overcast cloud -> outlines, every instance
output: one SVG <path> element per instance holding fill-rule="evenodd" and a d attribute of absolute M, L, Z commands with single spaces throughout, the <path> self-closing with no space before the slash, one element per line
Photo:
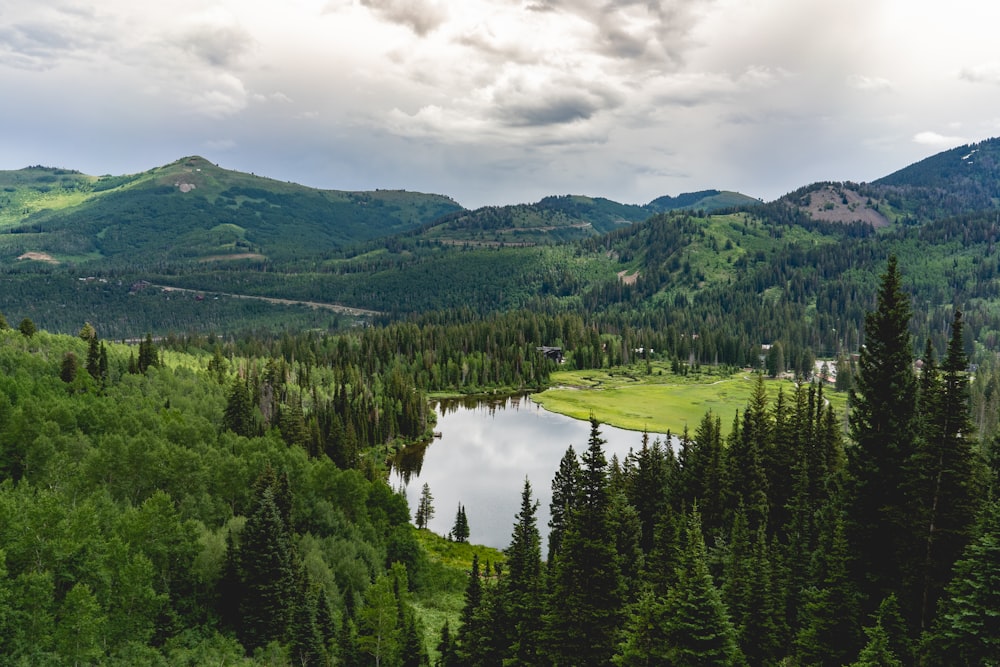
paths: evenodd
<path fill-rule="evenodd" d="M 993 32 L 1000 21 L 1000 4 L 975 0 L 838 0 L 339 0 L 176 0 L 167 4 L 125 0 L 7 0 L 0 6 L 1 170 L 43 163 L 96 174 L 137 172 L 197 153 L 226 167 L 330 189 L 402 188 L 450 195 L 467 207 L 533 201 L 548 194 L 576 193 L 642 204 L 662 195 L 711 188 L 736 190 L 769 200 L 815 180 L 872 180 L 948 147 L 1000 135 L 1000 57 Z"/>

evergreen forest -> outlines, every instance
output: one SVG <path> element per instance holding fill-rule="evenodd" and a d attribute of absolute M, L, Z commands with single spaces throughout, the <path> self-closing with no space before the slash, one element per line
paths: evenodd
<path fill-rule="evenodd" d="M 1000 163 L 1000 140 L 977 143 L 975 166 L 962 162 L 970 147 L 947 152 L 872 183 L 814 183 L 769 204 L 715 189 L 633 206 L 587 197 L 549 197 L 535 204 L 467 211 L 446 196 L 396 191 L 318 191 L 220 169 L 203 158 L 189 158 L 139 175 L 95 177 L 39 166 L 0 176 L 0 665 L 639 666 L 1000 666 L 1000 230 L 994 165 Z M 553 476 L 544 554 L 535 490 L 526 480 L 507 549 L 480 547 L 461 503 L 448 537 L 426 528 L 436 509 L 427 486 L 415 508 L 388 482 L 393 462 L 434 442 L 432 397 L 498 395 L 545 390 L 560 369 L 618 371 L 638 383 L 653 361 L 680 378 L 707 366 L 753 377 L 752 397 L 730 415 L 707 412 L 674 442 L 636 433 L 636 448 L 623 458 L 606 458 L 601 423 L 591 418 L 589 440 L 569 446 Z M 768 393 L 773 377 L 794 378 L 793 390 Z M 834 411 L 831 391 L 846 396 L 846 413 Z"/>

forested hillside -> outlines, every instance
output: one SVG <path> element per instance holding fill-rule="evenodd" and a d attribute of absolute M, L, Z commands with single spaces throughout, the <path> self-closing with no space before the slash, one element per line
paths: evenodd
<path fill-rule="evenodd" d="M 425 531 L 410 526 L 413 509 L 385 483 L 386 463 L 401 447 L 426 439 L 433 424 L 425 392 L 542 387 L 555 364 L 535 349 L 550 340 L 567 346 L 578 363 L 614 364 L 632 343 L 601 336 L 578 315 L 512 314 L 482 318 L 468 311 L 328 336 L 313 333 L 226 341 L 195 337 L 125 346 L 106 340 L 88 323 L 74 337 L 38 331 L 27 317 L 15 329 L 0 321 L 0 600 L 0 652 L 16 664 L 424 664 L 627 665 L 673 664 L 792 665 L 984 665 L 1000 660 L 994 617 L 1000 524 L 1000 447 L 993 431 L 974 428 L 972 407 L 985 399 L 970 380 L 963 316 L 956 310 L 946 326 L 943 355 L 929 341 L 916 374 L 910 329 L 915 309 L 894 257 L 876 284 L 877 301 L 861 313 L 867 342 L 857 360 L 847 434 L 818 384 L 803 383 L 769 402 L 762 380 L 724 439 L 719 415 L 708 413 L 676 449 L 648 439 L 624 460 L 605 460 L 599 423 L 579 456 L 571 447 L 553 472 L 548 551 L 542 555 L 531 486 L 526 484 L 505 555 L 463 550 L 465 574 L 438 558 Z"/>
<path fill-rule="evenodd" d="M 724 441 L 720 435 L 720 417 L 707 413 L 693 434 L 684 433 L 678 450 L 649 440 L 623 461 L 605 459 L 599 424 L 593 421 L 589 443 L 579 455 L 570 447 L 553 478 L 549 550 L 542 559 L 530 486 L 526 486 L 505 569 L 488 578 L 473 567 L 460 627 L 442 632 L 442 665 L 526 664 L 531 665 L 989 665 L 1000 661 L 1000 633 L 996 621 L 1000 526 L 1000 449 L 994 436 L 978 442 L 972 433 L 968 405 L 968 380 L 961 315 L 952 319 L 946 355 L 939 363 L 928 349 L 921 372 L 915 374 L 909 339 L 910 303 L 893 258 L 879 284 L 877 309 L 864 315 L 868 344 L 861 352 L 847 438 L 817 387 L 804 385 L 769 404 L 762 382 Z"/>

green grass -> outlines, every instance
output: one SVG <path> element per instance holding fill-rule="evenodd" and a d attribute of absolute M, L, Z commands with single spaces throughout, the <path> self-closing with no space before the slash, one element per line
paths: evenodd
<path fill-rule="evenodd" d="M 424 584 L 414 596 L 413 603 L 422 624 L 425 645 L 429 650 L 432 663 L 437 659 L 436 647 L 440 640 L 441 628 L 447 620 L 453 637 L 457 630 L 474 553 L 477 554 L 482 568 L 487 563 L 503 563 L 505 559 L 504 552 L 485 546 L 450 541 L 427 530 L 414 530 L 417 540 L 427 559 L 427 572 L 423 578 Z"/>
<path fill-rule="evenodd" d="M 605 371 L 563 371 L 554 373 L 550 379 L 555 388 L 533 395 L 533 400 L 548 410 L 579 419 L 588 419 L 592 414 L 602 423 L 626 429 L 651 432 L 681 434 L 686 425 L 692 433 L 707 411 L 721 417 L 723 434 L 730 432 L 734 415 L 745 408 L 756 380 L 751 372 L 743 372 L 727 375 L 704 373 L 685 376 L 674 375 L 659 364 L 653 364 L 651 375 L 646 375 L 644 367 L 636 366 Z M 780 388 L 790 401 L 796 386 L 791 380 L 768 379 L 765 383 L 772 404 Z M 824 394 L 841 415 L 846 405 L 846 395 L 830 391 Z"/>

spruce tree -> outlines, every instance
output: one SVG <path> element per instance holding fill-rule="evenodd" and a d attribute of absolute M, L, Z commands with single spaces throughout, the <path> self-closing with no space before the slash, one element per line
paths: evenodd
<path fill-rule="evenodd" d="M 446 619 L 441 631 L 439 644 L 437 644 L 438 658 L 434 665 L 437 667 L 462 667 L 456 651 L 454 639 L 452 638 L 448 621 Z"/>
<path fill-rule="evenodd" d="M 580 466 L 575 452 L 571 444 L 563 456 L 551 484 L 552 496 L 551 494 L 547 560 L 551 564 L 562 546 L 562 540 L 571 512 L 576 505 L 580 471 Z"/>
<path fill-rule="evenodd" d="M 904 572 L 914 572 L 921 556 L 914 552 L 913 534 L 914 504 L 907 496 L 909 463 L 915 449 L 916 427 L 916 381 L 912 367 L 912 349 L 908 327 L 911 313 L 909 298 L 903 291 L 896 258 L 891 256 L 879 287 L 876 310 L 865 315 L 865 344 L 861 347 L 855 386 L 851 394 L 850 431 L 855 445 L 849 449 L 848 463 L 853 483 L 849 533 L 852 551 L 855 555 L 855 580 L 859 582 L 869 614 L 886 595 L 902 590 Z"/>
<path fill-rule="evenodd" d="M 223 416 L 223 428 L 232 431 L 238 435 L 249 437 L 255 434 L 256 426 L 254 422 L 253 407 L 249 390 L 245 381 L 237 377 L 233 382 L 227 401 Z"/>
<path fill-rule="evenodd" d="M 541 664 L 542 598 L 544 590 L 540 538 L 536 523 L 537 501 L 533 501 L 531 485 L 526 477 L 521 498 L 521 506 L 516 518 L 510 544 L 504 552 L 507 556 L 503 588 L 504 604 L 514 640 L 510 648 L 510 658 L 504 663 L 512 666 L 525 666 Z"/>
<path fill-rule="evenodd" d="M 471 567 L 469 580 L 464 595 L 464 603 L 460 615 L 460 620 L 455 639 L 456 651 L 461 664 L 465 665 L 471 662 L 470 658 L 478 652 L 479 648 L 478 643 L 481 633 L 477 625 L 478 611 L 483 601 L 483 591 L 478 554 L 474 552 Z"/>
<path fill-rule="evenodd" d="M 968 667 L 983 665 L 1000 665 L 1000 501 L 994 499 L 985 505 L 976 527 L 975 536 L 968 544 L 954 567 L 954 577 L 945 589 L 932 630 L 925 638 L 922 648 L 925 664 Z"/>
<path fill-rule="evenodd" d="M 459 503 L 454 524 L 451 533 L 452 538 L 457 542 L 463 543 L 467 541 L 470 534 L 470 530 L 464 506 Z"/>
<path fill-rule="evenodd" d="M 919 576 L 912 584 L 912 604 L 920 609 L 920 629 L 928 630 L 938 598 L 951 575 L 951 569 L 967 542 L 977 508 L 976 469 L 972 441 L 966 356 L 964 352 L 962 314 L 956 309 L 946 358 L 942 364 L 940 382 L 935 371 L 930 379 L 921 378 L 921 422 L 923 434 L 912 464 L 915 500 L 920 509 L 917 539 L 924 557 Z M 925 359 L 925 376 L 928 367 Z"/>
<path fill-rule="evenodd" d="M 598 422 L 591 417 L 591 431 L 587 449 L 582 455 L 576 507 L 571 511 L 561 547 L 553 565 L 553 572 L 546 623 L 550 656 L 556 665 L 607 665 L 613 652 L 619 625 L 622 600 L 622 588 L 615 549 L 615 536 L 610 533 L 609 512 L 610 500 L 607 479 L 607 465 L 603 450 L 604 440 L 601 436 Z"/>
<path fill-rule="evenodd" d="M 662 615 L 665 659 L 658 664 L 680 667 L 691 665 L 721 665 L 730 666 L 747 664 L 736 641 L 736 632 L 730 620 L 728 612 L 709 570 L 699 515 L 696 508 L 688 515 L 684 538 L 684 547 L 677 565 L 676 583 L 667 594 Z"/>
<path fill-rule="evenodd" d="M 427 528 L 430 521 L 434 517 L 433 497 L 430 491 L 429 485 L 425 482 L 423 485 L 420 496 L 418 500 L 418 505 L 414 519 L 416 525 L 418 529 L 422 529 Z"/>
<path fill-rule="evenodd" d="M 245 645 L 250 648 L 262 646 L 273 640 L 283 640 L 291 618 L 295 589 L 292 548 L 287 528 L 276 505 L 273 488 L 267 487 L 257 499 L 254 511 L 248 519 L 242 534 L 239 552 L 243 589 L 241 602 L 240 635 Z"/>

